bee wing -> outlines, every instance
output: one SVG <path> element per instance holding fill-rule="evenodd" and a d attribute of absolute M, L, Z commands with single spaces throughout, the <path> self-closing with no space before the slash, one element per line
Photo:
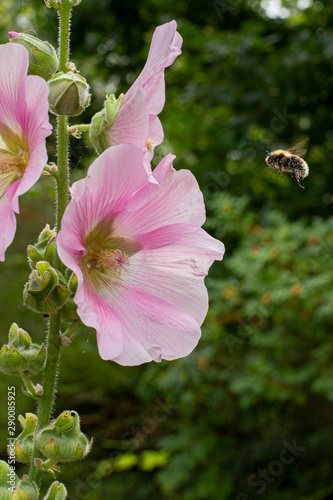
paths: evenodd
<path fill-rule="evenodd" d="M 291 146 L 290 142 L 282 139 L 278 142 L 271 142 L 268 147 L 271 148 L 271 151 L 281 150 L 288 151 L 298 156 L 303 157 L 306 153 L 308 148 L 308 144 L 309 138 L 306 136 L 299 136 L 294 139 Z"/>
<path fill-rule="evenodd" d="M 308 147 L 308 143 L 309 139 L 308 137 L 300 137 L 302 138 L 298 138 L 297 142 L 290 148 L 289 147 L 289 151 L 301 157 L 305 156 L 307 152 Z"/>

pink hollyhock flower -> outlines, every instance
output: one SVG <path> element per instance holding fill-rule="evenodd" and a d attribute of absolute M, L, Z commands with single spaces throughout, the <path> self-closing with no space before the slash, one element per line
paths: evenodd
<path fill-rule="evenodd" d="M 75 272 L 79 284 L 74 300 L 78 307 L 78 313 L 83 323 L 96 329 L 99 352 L 103 359 L 112 360 L 123 365 L 136 365 L 153 360 L 171 360 L 188 355 L 195 347 L 201 334 L 200 327 L 208 310 L 208 298 L 204 279 L 213 260 L 221 260 L 224 252 L 223 244 L 209 235 L 200 227 L 206 219 L 203 197 L 193 174 L 186 170 L 175 171 L 172 166 L 174 155 L 168 154 L 153 171 L 159 186 L 152 195 L 149 183 L 149 175 L 145 168 L 141 150 L 130 145 L 120 145 L 108 149 L 97 158 L 90 167 L 86 178 L 73 184 L 71 190 L 72 198 L 65 212 L 57 241 L 59 256 L 66 266 Z"/>
<path fill-rule="evenodd" d="M 162 111 L 165 100 L 165 90 L 164 69 L 172 64 L 176 58 L 181 52 L 182 38 L 176 30 L 177 24 L 175 20 L 155 28 L 147 60 L 142 72 L 125 95 L 119 98 L 123 100 L 119 109 L 110 127 L 105 129 L 107 147 L 103 139 L 103 145 L 96 148 L 100 152 L 110 146 L 122 144 L 130 144 L 138 147 L 146 153 L 148 164 L 153 156 L 154 147 L 162 142 L 164 137 L 161 123 L 157 116 Z M 111 122 L 107 112 L 102 117 L 107 122 Z M 96 141 L 91 133 L 92 142 L 97 146 Z"/>
<path fill-rule="evenodd" d="M 4 260 L 5 252 L 14 237 L 16 229 L 16 220 L 14 212 L 19 213 L 18 197 L 25 192 L 38 180 L 47 161 L 47 155 L 45 139 L 51 133 L 52 128 L 48 120 L 48 88 L 46 82 L 38 76 L 27 76 L 29 61 L 28 52 L 23 46 L 10 44 L 0 45 L 0 261 Z"/>

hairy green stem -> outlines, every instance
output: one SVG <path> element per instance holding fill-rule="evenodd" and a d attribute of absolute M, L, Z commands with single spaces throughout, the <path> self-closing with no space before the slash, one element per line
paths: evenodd
<path fill-rule="evenodd" d="M 38 428 L 40 429 L 48 425 L 50 421 L 55 397 L 57 374 L 61 344 L 60 329 L 60 313 L 56 313 L 50 317 L 48 323 L 47 350 L 45 372 L 43 386 L 44 391 L 38 406 Z M 57 210 L 56 215 L 57 233 L 60 230 L 62 217 L 68 203 L 69 170 L 68 165 L 68 121 L 67 116 L 59 116 L 57 130 L 58 165 L 57 184 Z M 59 10 L 59 71 L 66 71 L 69 54 L 69 35 L 71 7 L 68 0 L 62 0 Z M 35 446 L 32 456 L 29 479 L 38 482 L 41 480 L 42 471 L 34 465 L 35 458 L 41 458 L 41 455 Z M 64 267 L 57 256 L 56 263 L 56 269 L 64 272 Z"/>
<path fill-rule="evenodd" d="M 76 125 L 76 124 L 69 127 L 68 132 L 71 133 L 71 129 L 75 129 L 76 132 L 88 132 L 90 130 L 91 124 L 80 124 Z"/>
<path fill-rule="evenodd" d="M 21 378 L 24 383 L 25 387 L 26 387 L 27 391 L 31 393 L 31 395 L 36 395 L 36 389 L 26 372 L 22 371 L 24 372 L 20 372 L 20 374 Z"/>

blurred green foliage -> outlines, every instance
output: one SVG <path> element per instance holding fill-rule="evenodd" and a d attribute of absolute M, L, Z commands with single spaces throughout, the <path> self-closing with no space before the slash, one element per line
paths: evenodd
<path fill-rule="evenodd" d="M 333 269 L 332 166 L 333 137 L 332 106 L 333 4 L 316 1 L 282 1 L 284 18 L 269 18 L 260 0 L 169 0 L 83 1 L 74 11 L 72 23 L 72 59 L 93 88 L 92 106 L 80 118 L 85 123 L 101 108 L 105 94 L 125 92 L 143 66 L 154 27 L 175 18 L 184 41 L 182 56 L 166 72 L 166 105 L 161 115 L 166 141 L 158 148 L 154 163 L 171 150 L 177 155 L 176 168 L 190 168 L 200 182 L 207 204 L 207 230 L 226 244 L 225 261 L 214 264 L 207 282 L 210 295 L 210 308 L 199 345 L 187 359 L 132 368 L 121 367 L 98 358 L 94 331 L 82 328 L 71 346 L 63 350 L 55 414 L 68 409 L 80 412 L 83 432 L 96 438 L 92 453 L 84 461 L 63 467 L 59 479 L 67 484 L 70 500 L 124 499 L 221 500 L 279 499 L 326 500 L 333 498 L 332 461 L 333 433 L 333 317 Z M 2 339 L 5 343 L 10 324 L 15 321 L 38 341 L 43 339 L 43 319 L 33 315 L 18 302 L 28 271 L 25 256 L 26 244 L 35 242 L 42 227 L 52 220 L 52 180 L 44 177 L 22 200 L 16 237 L 1 268 L 0 306 Z M 6 30 L 35 30 L 40 37 L 56 43 L 56 15 L 41 2 L 1 0 L 1 42 L 7 42 Z M 281 182 L 277 173 L 266 168 L 264 144 L 270 149 L 289 146 L 307 137 L 310 172 L 302 191 L 287 174 Z M 95 156 L 85 137 L 72 141 L 72 180 L 81 177 Z M 17 378 L 1 377 L 1 400 L 6 401 L 7 386 L 17 385 L 17 412 L 34 411 L 34 405 L 20 394 L 20 384 Z M 5 459 L 6 413 L 1 411 L 1 448 Z M 50 159 L 54 157 L 54 138 L 50 137 Z"/>

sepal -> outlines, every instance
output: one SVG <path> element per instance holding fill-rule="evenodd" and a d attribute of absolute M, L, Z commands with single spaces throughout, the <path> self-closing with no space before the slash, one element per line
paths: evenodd
<path fill-rule="evenodd" d="M 33 375 L 39 372 L 44 367 L 46 356 L 46 349 L 44 344 L 40 345 L 32 343 L 29 334 L 18 326 L 18 325 L 14 323 L 10 326 L 8 344 L 3 346 L 0 352 L 0 370 L 9 375 L 16 375 L 20 376 L 20 372 L 24 372 L 28 375 Z"/>
<path fill-rule="evenodd" d="M 58 11 L 61 5 L 61 0 L 44 0 L 45 5 L 49 8 L 54 8 Z"/>
<path fill-rule="evenodd" d="M 39 490 L 35 482 L 30 482 L 24 479 L 20 480 L 16 474 L 14 467 L 9 465 L 6 461 L 0 460 L 0 500 L 37 500 L 39 497 Z"/>
<path fill-rule="evenodd" d="M 79 415 L 74 411 L 65 411 L 54 421 L 51 424 L 37 432 L 36 439 L 36 443 L 41 452 L 48 458 L 60 462 L 70 462 L 82 459 L 88 454 L 91 449 L 93 440 L 89 441 L 85 435 L 80 431 Z"/>
<path fill-rule="evenodd" d="M 91 122 L 91 126 L 89 131 L 90 139 L 95 148 L 98 153 L 101 153 L 112 145 L 108 136 L 106 132 L 112 125 L 118 113 L 123 102 L 124 94 L 121 94 L 117 100 L 114 95 L 110 95 L 104 103 L 104 106 L 102 110 L 94 115 Z"/>
<path fill-rule="evenodd" d="M 67 496 L 67 491 L 63 483 L 61 483 L 58 481 L 54 481 L 50 487 L 46 494 L 47 495 L 43 497 L 43 500 L 65 500 Z"/>
<path fill-rule="evenodd" d="M 19 487 L 20 481 L 18 477 L 15 472 L 14 468 L 4 461 L 0 459 L 0 496 L 1 500 L 11 500 L 12 495 L 14 490 Z"/>
<path fill-rule="evenodd" d="M 35 482 L 31 482 L 23 480 L 21 480 L 20 483 L 20 487 L 16 489 L 12 495 L 11 500 L 38 500 L 39 496 L 39 491 L 38 487 Z"/>
<path fill-rule="evenodd" d="M 49 224 L 47 224 L 39 236 L 37 242 L 34 246 L 30 244 L 27 249 L 28 259 L 29 264 L 32 269 L 36 269 L 37 263 L 41 261 L 47 261 L 51 266 L 54 265 L 56 253 L 56 233 L 55 228 L 51 230 Z"/>
<path fill-rule="evenodd" d="M 69 289 L 67 288 L 66 283 L 61 273 L 50 266 L 49 262 L 41 261 L 36 264 L 36 269 L 31 272 L 28 283 L 26 283 L 23 296 L 25 305 L 30 308 L 45 315 L 51 315 L 56 313 L 64 305 L 71 293 Z"/>
<path fill-rule="evenodd" d="M 29 463 L 33 452 L 34 444 L 34 435 L 36 428 L 38 419 L 36 415 L 31 413 L 26 413 L 25 418 L 21 415 L 19 415 L 18 419 L 20 423 L 23 430 L 22 431 L 15 440 L 15 456 L 17 461 L 23 463 Z"/>

